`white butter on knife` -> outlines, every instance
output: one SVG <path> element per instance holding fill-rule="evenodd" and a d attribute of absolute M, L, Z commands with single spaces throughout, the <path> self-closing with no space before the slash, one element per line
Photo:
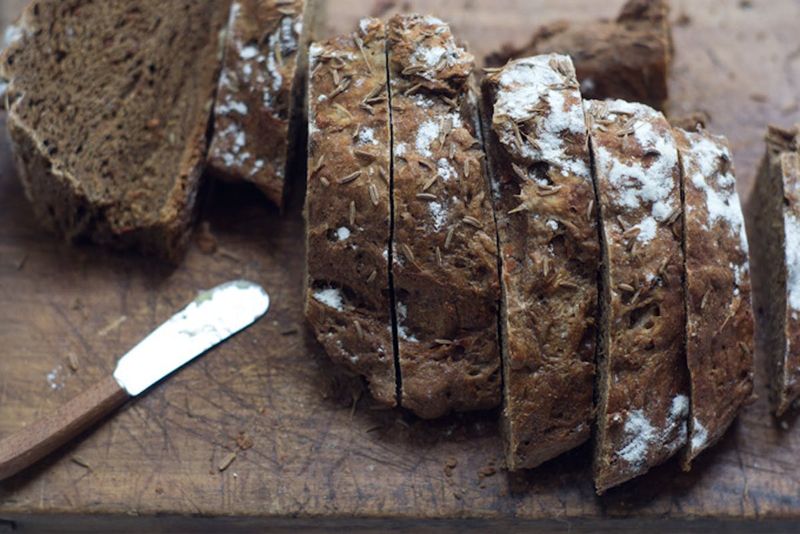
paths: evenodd
<path fill-rule="evenodd" d="M 268 294 L 259 286 L 253 283 L 239 280 L 227 283 L 203 292 L 189 305 L 155 330 L 121 358 L 113 374 L 114 379 L 131 396 L 137 395 L 199 355 L 252 323 L 268 311 L 270 300 Z"/>

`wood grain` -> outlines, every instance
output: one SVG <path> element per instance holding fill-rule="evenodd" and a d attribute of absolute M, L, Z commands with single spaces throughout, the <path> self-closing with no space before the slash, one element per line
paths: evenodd
<path fill-rule="evenodd" d="M 441 518 L 480 520 L 473 527 L 540 519 L 543 530 L 598 528 L 595 520 L 613 518 L 604 528 L 617 528 L 633 517 L 642 528 L 674 528 L 679 520 L 700 519 L 681 528 L 708 528 L 709 520 L 800 520 L 800 428 L 783 429 L 768 414 L 762 361 L 757 378 L 758 402 L 748 407 L 720 444 L 699 457 L 692 472 L 684 474 L 674 461 L 600 499 L 594 496 L 590 478 L 588 445 L 530 472 L 512 476 L 489 467 L 503 463 L 495 412 L 423 422 L 401 411 L 376 411 L 352 378 L 335 373 L 304 326 L 302 314 L 303 231 L 297 194 L 283 218 L 264 204 L 251 189 L 212 184 L 206 192 L 201 220 L 209 223 L 219 249 L 209 256 L 194 245 L 182 266 L 171 271 L 148 260 L 85 246 L 67 247 L 38 229 L 12 170 L 6 142 L 1 144 L 0 158 L 0 436 L 6 436 L 68 400 L 110 372 L 116 358 L 193 297 L 196 291 L 241 276 L 266 286 L 274 301 L 269 314 L 246 332 L 214 350 L 122 410 L 99 429 L 38 466 L 0 485 L 0 517 L 43 526 L 137 515 L 117 524 L 154 526 L 153 514 L 233 517 L 246 526 L 265 523 L 289 529 L 288 518 L 331 518 L 327 525 L 377 527 L 374 518 L 393 518 L 397 525 L 436 526 L 423 521 Z M 795 0 L 688 0 L 676 1 L 673 16 L 686 15 L 690 23 L 675 28 L 676 62 L 671 82 L 673 112 L 703 109 L 711 114 L 711 130 L 730 136 L 742 187 L 752 182 L 767 122 L 789 125 L 800 120 L 797 106 L 800 59 L 796 29 L 800 6 Z M 451 20 L 455 29 L 481 56 L 506 40 L 523 43 L 536 25 L 560 18 L 584 19 L 613 15 L 623 1 L 563 0 L 430 0 L 398 3 Z M 374 7 L 374 2 L 330 0 L 330 32 L 348 29 Z M 237 457 L 220 472 L 220 461 L 234 451 Z M 0 6 L 6 20 L 11 2 Z"/>

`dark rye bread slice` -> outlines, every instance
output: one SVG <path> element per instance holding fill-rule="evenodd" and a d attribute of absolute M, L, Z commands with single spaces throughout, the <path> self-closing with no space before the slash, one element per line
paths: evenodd
<path fill-rule="evenodd" d="M 214 115 L 214 131 L 208 157 L 209 168 L 217 175 L 235 181 L 248 181 L 258 186 L 272 203 L 282 206 L 291 154 L 296 150 L 294 143 L 303 135 L 308 45 L 313 38 L 322 19 L 319 0 L 233 0 L 228 23 L 223 66 L 220 76 Z"/>
<path fill-rule="evenodd" d="M 503 427 L 506 444 L 506 462 L 509 470 L 532 468 L 588 440 L 593 419 L 593 392 L 599 244 L 594 206 L 595 198 L 583 104 L 572 63 L 568 56 L 546 55 L 513 61 L 485 78 L 483 85 L 486 116 L 484 124 L 493 126 L 486 140 L 492 178 L 499 195 L 495 203 L 501 259 L 502 288 L 501 331 L 504 383 Z"/>
<path fill-rule="evenodd" d="M 757 344 L 770 366 L 772 408 L 778 417 L 783 415 L 800 395 L 800 126 L 790 130 L 771 126 L 766 137 L 767 149 L 758 173 L 747 211 L 747 224 L 751 248 L 753 294 L 757 325 Z"/>
<path fill-rule="evenodd" d="M 726 139 L 702 131 L 690 132 L 675 128 L 673 132 L 679 151 L 684 195 L 684 227 L 686 327 L 686 355 L 690 379 L 690 403 L 689 436 L 683 460 L 686 470 L 699 453 L 719 440 L 737 415 L 742 405 L 750 399 L 753 388 L 754 325 L 750 295 L 750 278 L 747 240 L 730 151 Z"/>
<path fill-rule="evenodd" d="M 663 115 L 646 106 L 618 101 L 586 102 L 600 211 L 602 260 L 598 361 L 598 406 L 594 474 L 596 488 L 599 493 L 644 473 L 676 453 L 686 442 L 689 404 L 687 371 L 684 353 L 684 317 L 680 174 L 677 149 L 670 128 Z"/>
<path fill-rule="evenodd" d="M 175 260 L 181 255 L 186 243 L 206 151 L 208 125 L 219 66 L 219 38 L 228 13 L 229 2 L 129 0 L 36 0 L 27 6 L 18 27 L 24 35 L 10 46 L 1 57 L 0 76 L 10 80 L 8 125 L 21 179 L 39 221 L 71 240 L 85 236 L 99 243 L 136 247 Z"/>
<path fill-rule="evenodd" d="M 508 46 L 486 58 L 487 65 L 501 66 L 510 60 L 539 54 L 556 53 L 571 55 L 584 98 L 599 99 L 614 98 L 643 103 L 662 109 L 668 98 L 668 78 L 673 52 L 668 0 L 629 0 L 623 7 L 615 21 L 602 20 L 580 23 L 564 21 L 555 22 L 539 28 L 527 45 L 518 49 Z"/>
<path fill-rule="evenodd" d="M 388 46 L 392 105 L 394 229 L 392 269 L 395 295 L 402 405 L 425 418 L 435 418 L 449 412 L 493 408 L 501 403 L 500 359 L 497 335 L 498 281 L 496 235 L 488 183 L 483 163 L 476 97 L 468 82 L 474 68 L 472 55 L 456 44 L 448 26 L 434 17 L 397 15 L 388 22 Z"/>
<path fill-rule="evenodd" d="M 306 316 L 317 338 L 334 361 L 367 378 L 373 397 L 391 407 L 396 404 L 396 382 L 390 299 L 388 249 L 390 242 L 390 127 L 386 63 L 386 33 L 383 23 L 374 19 L 363 19 L 359 32 L 312 45 L 310 51 L 308 174 L 306 204 L 308 273 L 306 303 Z"/>

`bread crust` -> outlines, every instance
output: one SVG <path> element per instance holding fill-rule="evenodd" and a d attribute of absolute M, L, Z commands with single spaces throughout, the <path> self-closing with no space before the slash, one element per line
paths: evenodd
<path fill-rule="evenodd" d="M 686 443 L 689 402 L 686 364 L 683 351 L 684 339 L 683 259 L 681 222 L 680 175 L 677 150 L 669 125 L 661 114 L 644 105 L 613 101 L 591 101 L 586 103 L 600 211 L 603 259 L 600 329 L 597 432 L 594 462 L 594 478 L 598 493 L 644 473 L 676 453 Z"/>
<path fill-rule="evenodd" d="M 296 0 L 289 2 L 274 0 L 234 0 L 230 9 L 222 70 L 220 75 L 214 114 L 214 132 L 208 154 L 208 166 L 217 175 L 230 180 L 251 182 L 260 188 L 272 203 L 282 206 L 292 139 L 289 133 L 292 116 L 303 106 L 307 48 L 315 18 L 316 2 L 311 0 Z"/>
<path fill-rule="evenodd" d="M 386 34 L 383 23 L 375 19 L 363 19 L 358 32 L 311 45 L 310 57 L 308 171 L 306 205 L 308 274 L 305 312 L 312 329 L 332 360 L 365 377 L 375 399 L 388 406 L 396 405 L 396 380 L 391 321 L 388 252 L 390 237 L 390 126 L 385 52 Z"/>
<path fill-rule="evenodd" d="M 39 222 L 46 228 L 70 240 L 89 239 L 95 242 L 124 248 L 134 247 L 147 254 L 155 254 L 173 262 L 181 259 L 187 243 L 206 152 L 208 126 L 218 70 L 218 35 L 224 24 L 228 3 L 223 1 L 198 12 L 193 20 L 204 32 L 194 44 L 200 46 L 195 52 L 193 70 L 187 73 L 184 85 L 191 83 L 192 92 L 179 107 L 183 111 L 165 112 L 163 117 L 148 118 L 140 116 L 131 119 L 140 127 L 146 122 L 153 122 L 145 139 L 136 139 L 140 146 L 161 147 L 173 144 L 172 137 L 179 134 L 181 139 L 175 175 L 167 185 L 159 181 L 165 178 L 130 172 L 141 180 L 140 190 L 116 191 L 113 184 L 106 186 L 105 172 L 124 172 L 114 168 L 119 162 L 108 160 L 108 151 L 93 171 L 76 172 L 70 144 L 79 144 L 73 136 L 58 137 L 59 128 L 45 122 L 67 119 L 59 116 L 36 122 L 32 104 L 37 98 L 30 86 L 40 71 L 33 68 L 34 58 L 24 56 L 39 48 L 43 40 L 61 38 L 50 34 L 52 21 L 65 22 L 60 13 L 69 11 L 66 1 L 36 0 L 28 5 L 18 24 L 18 38 L 4 51 L 0 60 L 0 78 L 9 80 L 7 97 L 9 104 L 7 120 L 19 176 Z M 106 106 L 103 110 L 92 109 L 94 122 L 82 134 L 84 138 L 101 135 L 106 125 L 96 125 L 97 118 L 109 114 L 143 112 L 128 104 L 136 99 L 117 98 L 116 94 L 108 93 Z M 89 116 L 90 102 L 78 102 L 65 91 L 59 97 L 64 108 L 70 110 L 72 124 Z M 65 61 L 59 71 L 52 72 L 54 83 L 63 83 L 75 67 L 68 50 L 64 52 Z M 140 202 L 136 196 L 152 187 L 153 182 L 164 189 L 163 195 L 152 202 Z M 104 145 L 120 147 L 121 157 L 128 157 L 126 141 L 106 135 Z M 108 3 L 92 10 L 99 17 L 112 16 L 119 5 Z M 145 90 L 142 77 L 138 77 L 128 91 Z M 115 50 L 97 59 L 99 65 L 112 61 Z M 153 11 L 143 10 L 130 18 L 145 17 Z M 104 74 L 114 77 L 114 65 L 109 65 Z M 149 161 L 139 161 L 144 169 L 153 164 Z M 157 149 L 153 148 L 145 155 L 149 158 Z M 95 161 L 86 154 L 78 157 Z"/>
<path fill-rule="evenodd" d="M 684 200 L 684 231 L 686 311 L 686 355 L 690 378 L 691 400 L 688 441 L 683 457 L 684 468 L 688 469 L 692 461 L 701 451 L 717 442 L 737 415 L 742 405 L 750 399 L 753 388 L 754 325 L 750 295 L 750 280 L 747 238 L 733 170 L 731 154 L 726 140 L 703 131 L 689 132 L 676 128 L 673 132 L 680 154 Z"/>
<path fill-rule="evenodd" d="M 448 412 L 493 408 L 501 404 L 500 365 L 497 331 L 498 283 L 496 233 L 479 136 L 477 101 L 467 81 L 474 68 L 473 57 L 456 44 L 446 24 L 433 17 L 395 15 L 388 23 L 389 59 L 392 104 L 394 212 L 393 273 L 401 380 L 401 404 L 424 418 L 436 418 Z"/>
<path fill-rule="evenodd" d="M 498 195 L 495 201 L 502 269 L 503 303 L 500 322 L 504 364 L 504 425 L 507 467 L 511 470 L 532 468 L 588 440 L 594 415 L 593 394 L 599 243 L 589 149 L 582 100 L 571 59 L 554 54 L 513 61 L 485 78 L 483 86 L 487 115 L 484 124 L 493 128 L 487 135 L 487 149 L 493 183 Z"/>

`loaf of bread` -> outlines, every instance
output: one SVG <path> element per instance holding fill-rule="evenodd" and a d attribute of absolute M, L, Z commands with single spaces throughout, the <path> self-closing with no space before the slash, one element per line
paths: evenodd
<path fill-rule="evenodd" d="M 488 75 L 483 83 L 487 150 L 492 178 L 498 189 L 496 211 L 502 269 L 501 345 L 504 362 L 504 395 L 503 426 L 507 450 L 506 461 L 509 470 L 532 468 L 588 440 L 594 416 L 593 393 L 599 245 L 588 140 L 582 100 L 571 60 L 566 56 L 552 54 L 513 61 Z"/>
<path fill-rule="evenodd" d="M 476 96 L 468 83 L 474 66 L 473 56 L 455 42 L 448 26 L 438 19 L 416 15 L 397 15 L 388 22 L 388 57 L 392 104 L 394 219 L 392 264 L 402 405 L 425 418 L 437 417 L 449 412 L 497 407 L 501 400 L 501 374 L 497 330 L 499 291 L 496 234 L 488 182 L 483 162 Z"/>
<path fill-rule="evenodd" d="M 601 99 L 614 98 L 647 104 L 658 109 L 662 109 L 668 98 L 668 75 L 672 60 L 672 43 L 668 0 L 628 0 L 615 21 L 604 20 L 581 23 L 560 21 L 541 27 L 526 46 L 518 49 L 508 45 L 486 58 L 486 64 L 494 66 L 503 66 L 509 60 L 541 54 L 558 53 L 570 55 L 574 62 L 584 99 Z"/>
<path fill-rule="evenodd" d="M 357 33 L 313 44 L 310 51 L 308 169 L 306 205 L 308 274 L 306 302 L 306 315 L 317 338 L 332 359 L 366 378 L 374 398 L 385 405 L 394 406 L 396 402 L 396 378 L 393 345 L 389 278 L 390 212 L 390 121 L 386 61 L 386 32 L 382 22 L 364 18 Z"/>
<path fill-rule="evenodd" d="M 219 80 L 214 116 L 214 131 L 208 154 L 208 165 L 216 175 L 233 180 L 247 181 L 257 185 L 274 204 L 282 205 L 288 164 L 295 149 L 296 139 L 303 138 L 305 117 L 304 106 L 307 66 L 307 49 L 320 18 L 318 0 L 234 0 L 229 16 L 223 66 Z"/>
<path fill-rule="evenodd" d="M 770 126 L 766 139 L 767 149 L 758 173 L 748 209 L 748 230 L 752 252 L 752 275 L 754 306 L 757 311 L 757 330 L 760 350 L 771 366 L 771 399 L 773 409 L 778 416 L 783 415 L 800 395 L 800 126 L 789 130 Z"/>
<path fill-rule="evenodd" d="M 719 440 L 753 392 L 753 373 L 754 328 L 750 292 L 750 280 L 747 238 L 729 148 L 724 138 L 711 135 L 704 131 L 690 132 L 675 128 L 673 132 L 680 154 L 684 196 L 684 230 L 686 313 L 686 355 L 690 379 L 691 397 L 688 440 L 684 458 L 684 467 L 688 469 L 692 460 L 703 450 Z"/>
<path fill-rule="evenodd" d="M 595 483 L 598 493 L 644 473 L 676 453 L 686 443 L 689 391 L 684 350 L 684 303 L 682 282 L 684 267 L 682 247 L 680 174 L 677 149 L 670 127 L 662 115 L 647 106 L 619 101 L 589 101 L 587 105 L 587 116 L 594 159 L 599 202 L 602 243 L 602 257 L 597 394 L 599 399 L 594 470 Z"/>
<path fill-rule="evenodd" d="M 20 177 L 39 221 L 71 240 L 81 238 L 122 246 L 131 246 L 175 260 L 180 256 L 186 243 L 206 151 L 206 137 L 219 66 L 219 37 L 228 15 L 229 1 L 160 2 L 151 0 L 34 0 L 26 9 L 18 25 L 19 35 L 3 54 L 0 63 L 0 78 L 8 79 L 8 125 Z"/>

